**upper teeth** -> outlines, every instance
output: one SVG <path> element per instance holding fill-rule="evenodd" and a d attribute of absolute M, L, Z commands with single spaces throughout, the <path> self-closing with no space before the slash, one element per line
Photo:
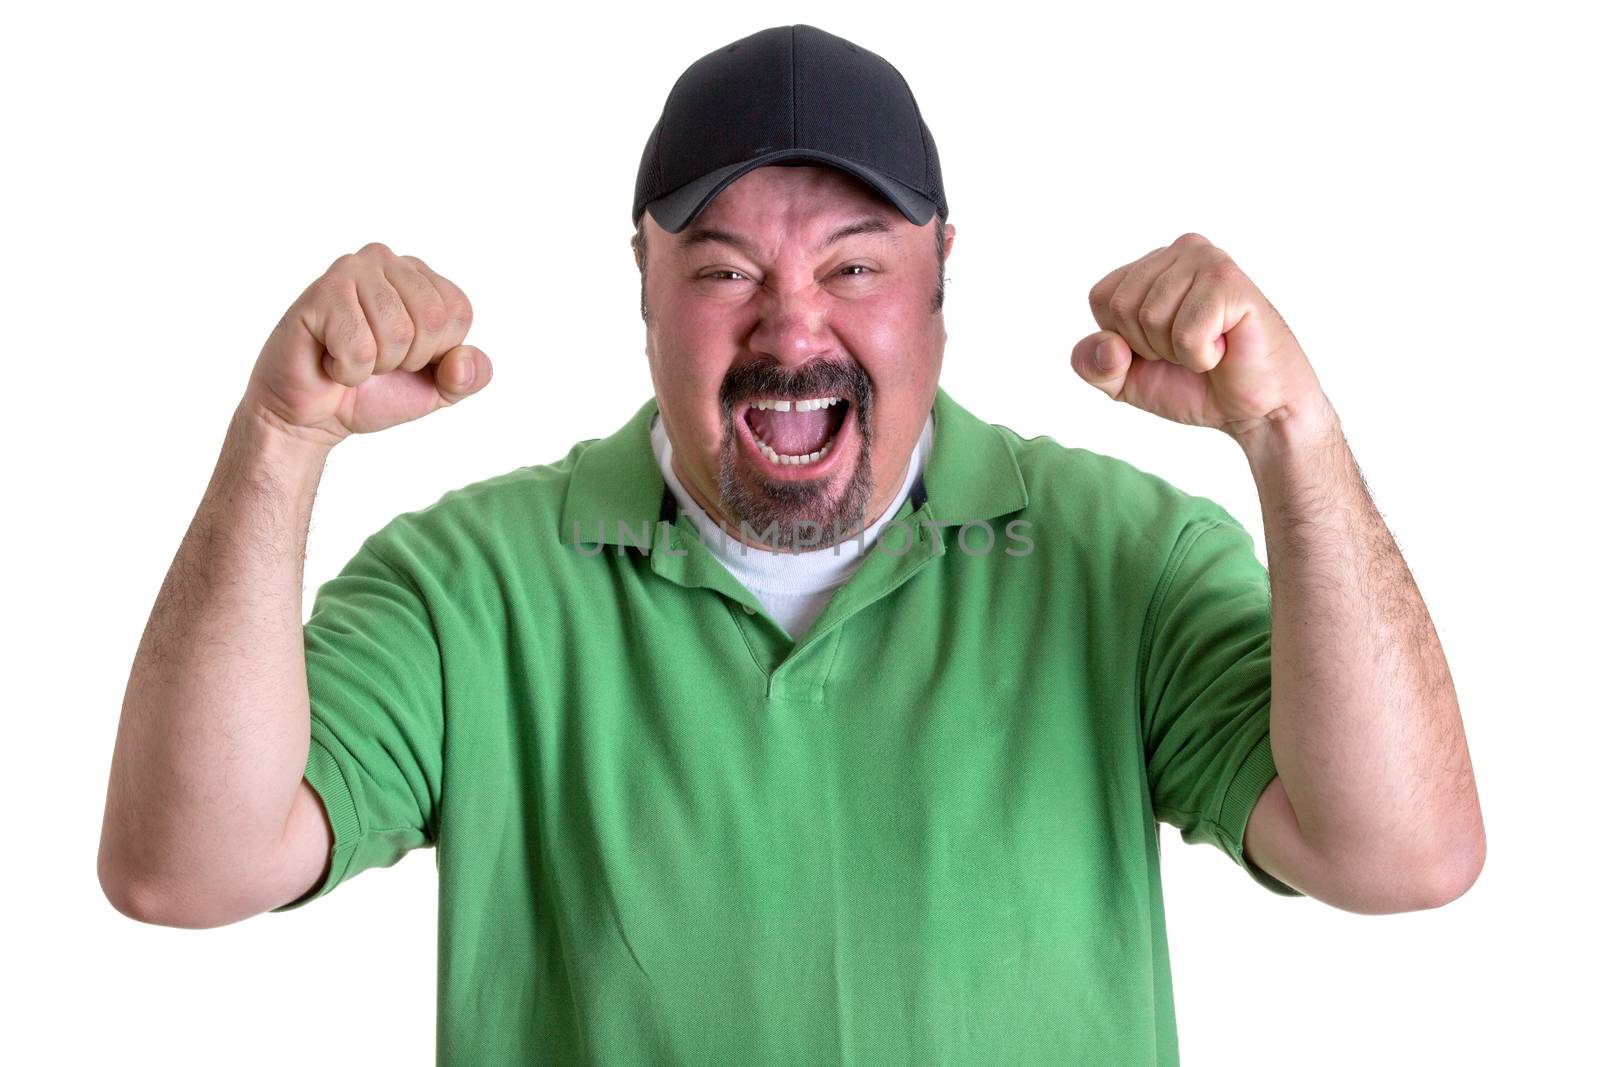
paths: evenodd
<path fill-rule="evenodd" d="M 791 411 L 791 406 L 794 411 L 808 411 L 832 406 L 840 402 L 840 398 L 831 396 L 822 398 L 798 400 L 794 401 L 786 400 L 764 399 L 755 401 L 752 406 L 757 409 L 770 409 L 780 411 Z"/>

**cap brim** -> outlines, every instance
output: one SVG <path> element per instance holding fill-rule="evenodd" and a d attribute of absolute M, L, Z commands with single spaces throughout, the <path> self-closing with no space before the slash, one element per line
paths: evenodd
<path fill-rule="evenodd" d="M 877 191 L 913 223 L 920 226 L 927 223 L 936 210 L 936 203 L 905 184 L 846 159 L 812 149 L 782 149 L 713 171 L 647 204 L 645 208 L 664 231 L 675 234 L 683 229 L 726 187 L 748 172 L 764 165 L 795 159 L 812 160 L 841 169 L 859 178 Z"/>

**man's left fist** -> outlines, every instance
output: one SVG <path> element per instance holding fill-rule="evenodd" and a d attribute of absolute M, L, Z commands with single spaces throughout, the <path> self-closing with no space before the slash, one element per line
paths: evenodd
<path fill-rule="evenodd" d="M 1070 361 L 1078 374 L 1111 397 L 1176 422 L 1219 429 L 1239 441 L 1279 420 L 1326 417 L 1331 410 L 1306 356 L 1282 317 L 1226 253 L 1197 233 L 1186 233 L 1169 245 L 1109 273 L 1089 290 L 1091 312 L 1102 329 L 1076 343 Z"/>

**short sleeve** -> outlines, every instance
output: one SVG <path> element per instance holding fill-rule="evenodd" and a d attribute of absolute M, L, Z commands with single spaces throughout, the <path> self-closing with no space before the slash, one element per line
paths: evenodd
<path fill-rule="evenodd" d="M 1243 853 L 1244 830 L 1255 803 L 1277 773 L 1270 744 L 1271 658 L 1271 603 L 1268 573 L 1256 557 L 1250 534 L 1217 505 L 1212 518 L 1194 518 L 1181 532 L 1152 598 L 1141 647 L 1141 704 L 1148 775 L 1155 817 L 1177 827 L 1185 843 L 1210 843 L 1221 849 L 1257 882 L 1280 896 L 1304 896 L 1249 861 Z"/>
<path fill-rule="evenodd" d="M 298 900 L 271 910 L 289 911 L 312 901 L 366 868 L 392 866 L 411 849 L 435 845 L 443 744 L 442 668 L 439 641 L 425 600 L 405 573 L 379 555 L 374 534 L 339 573 L 319 589 L 312 613 L 303 628 L 312 731 L 304 776 L 323 800 L 333 829 L 333 854 L 329 874 L 322 884 Z"/>

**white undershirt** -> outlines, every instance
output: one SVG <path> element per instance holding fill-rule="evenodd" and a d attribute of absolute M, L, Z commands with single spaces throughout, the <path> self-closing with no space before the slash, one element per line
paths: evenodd
<path fill-rule="evenodd" d="M 933 423 L 931 413 L 915 446 L 903 484 L 895 498 L 862 537 L 853 537 L 834 546 L 797 552 L 773 550 L 745 544 L 725 533 L 687 493 L 671 468 L 672 448 L 657 413 L 652 419 L 651 442 L 664 480 L 682 510 L 693 523 L 706 547 L 762 604 L 791 638 L 798 642 L 823 610 L 832 593 L 849 578 L 910 494 L 932 451 Z"/>

